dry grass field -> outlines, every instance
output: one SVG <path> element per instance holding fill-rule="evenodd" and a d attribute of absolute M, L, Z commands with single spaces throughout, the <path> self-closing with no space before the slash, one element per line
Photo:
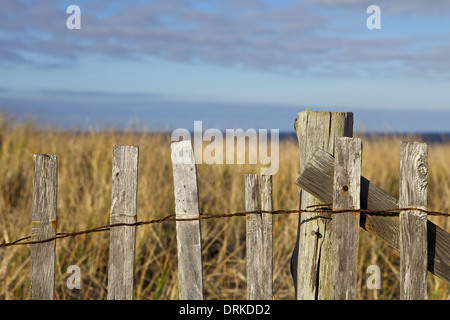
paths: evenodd
<path fill-rule="evenodd" d="M 112 149 L 113 144 L 139 145 L 140 150 L 138 196 L 138 220 L 149 220 L 163 217 L 174 212 L 174 201 L 169 136 L 108 130 L 79 134 L 53 129 L 43 129 L 32 122 L 15 123 L 3 115 L 0 120 L 0 243 L 8 242 L 31 234 L 32 173 L 33 153 L 58 154 L 58 232 L 72 232 L 109 224 L 111 183 Z M 205 299 L 246 299 L 245 219 L 240 217 L 202 221 Z M 57 240 L 56 251 L 56 299 L 107 299 L 107 280 L 109 231 Z M 175 222 L 137 227 L 136 242 L 135 299 L 178 299 Z M 361 230 L 360 237 L 358 299 L 399 299 L 399 254 L 381 241 Z M 244 210 L 244 173 L 260 173 L 256 165 L 203 165 L 198 165 L 200 212 L 219 214 Z M 400 138 L 372 138 L 363 136 L 363 175 L 394 195 L 398 197 Z M 280 215 L 274 217 L 274 299 L 294 299 L 294 289 L 290 271 L 290 256 L 295 243 L 298 215 Z M 0 249 L 0 299 L 29 299 L 30 246 L 16 246 Z M 274 209 L 298 209 L 298 188 L 293 184 L 299 173 L 298 145 L 296 140 L 285 140 L 280 145 L 280 170 L 273 178 L 273 191 Z M 429 144 L 429 209 L 450 213 L 450 141 L 443 144 Z M 428 281 L 429 299 L 450 300 L 450 285 L 429 274 Z M 378 265 L 382 272 L 382 289 L 370 291 L 366 286 L 367 275 L 366 270 L 369 265 Z M 82 290 L 69 290 L 66 286 L 68 265 L 77 265 L 81 268 Z M 450 231 L 450 218 L 430 218 L 442 228 Z"/>

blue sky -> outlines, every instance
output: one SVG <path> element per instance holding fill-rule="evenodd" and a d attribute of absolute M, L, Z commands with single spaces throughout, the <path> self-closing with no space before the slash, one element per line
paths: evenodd
<path fill-rule="evenodd" d="M 205 126 L 220 128 L 246 128 L 292 130 L 296 114 L 306 109 L 355 112 L 355 130 L 378 131 L 450 131 L 450 0 L 416 0 L 377 1 L 355 0 L 254 0 L 246 1 L 220 0 L 86 1 L 36 1 L 2 0 L 0 7 L 0 107 L 19 117 L 31 115 L 46 123 L 55 123 L 62 126 L 88 126 L 109 124 L 123 127 L 134 124 L 150 129 L 193 128 L 193 120 L 204 120 Z M 367 7 L 374 4 L 381 8 L 381 30 L 369 30 L 366 25 Z M 81 30 L 68 30 L 66 8 L 73 3 L 81 8 Z"/>

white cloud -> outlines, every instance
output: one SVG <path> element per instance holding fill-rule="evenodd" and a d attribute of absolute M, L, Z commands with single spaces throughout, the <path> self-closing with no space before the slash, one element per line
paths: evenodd
<path fill-rule="evenodd" d="M 14 0 L 8 0 L 1 5 L 0 20 L 0 56 L 2 63 L 22 63 L 31 59 L 24 51 L 62 58 L 73 59 L 84 54 L 99 54 L 128 59 L 143 55 L 147 55 L 175 61 L 202 62 L 225 66 L 242 66 L 256 69 L 334 75 L 378 75 L 387 73 L 404 74 L 449 75 L 450 64 L 443 53 L 448 53 L 450 45 L 438 40 L 425 48 L 419 47 L 423 37 L 412 37 L 402 38 L 394 32 L 384 31 L 377 36 L 365 29 L 366 7 L 374 1 L 346 0 L 319 0 L 299 2 L 279 8 L 272 8 L 262 1 L 253 0 L 245 3 L 234 1 L 214 1 L 217 10 L 202 10 L 197 2 L 196 10 L 187 0 L 158 0 L 142 4 L 130 1 L 125 5 L 112 11 L 110 1 L 78 1 L 82 11 L 82 30 L 67 30 L 65 26 L 66 12 L 59 7 L 57 1 L 26 2 Z M 379 5 L 391 15 L 402 14 L 417 17 L 449 16 L 450 0 L 437 0 L 430 2 L 415 0 L 397 0 L 393 1 L 380 1 Z M 343 8 L 347 10 L 340 10 L 333 14 L 334 10 Z M 14 40 L 8 35 L 14 34 Z"/>
<path fill-rule="evenodd" d="M 360 10 L 374 4 L 379 6 L 383 12 L 390 14 L 401 14 L 409 16 L 418 17 L 445 16 L 450 16 L 450 0 L 434 0 L 430 1 L 416 0 L 394 0 L 396 1 L 381 0 L 306 0 L 307 5 L 309 6 L 321 8 L 336 8 L 343 9 Z"/>

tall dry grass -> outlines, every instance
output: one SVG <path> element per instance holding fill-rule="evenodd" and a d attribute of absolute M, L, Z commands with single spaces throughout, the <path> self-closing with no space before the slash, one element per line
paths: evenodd
<path fill-rule="evenodd" d="M 32 122 L 15 123 L 4 115 L 0 117 L 0 242 L 9 242 L 31 233 L 32 172 L 33 153 L 58 154 L 58 232 L 73 232 L 109 223 L 112 153 L 113 144 L 139 145 L 140 149 L 138 196 L 138 220 L 149 220 L 163 217 L 174 212 L 174 205 L 169 136 L 109 130 L 79 134 L 53 129 L 44 129 Z M 205 299 L 246 299 L 245 218 L 229 218 L 202 221 L 202 228 Z M 109 233 L 105 232 L 58 240 L 56 248 L 56 299 L 106 299 L 108 259 Z M 173 222 L 138 227 L 136 241 L 135 299 L 178 299 L 175 226 Z M 399 254 L 382 242 L 362 230 L 359 255 L 358 299 L 399 299 Z M 259 173 L 257 166 L 243 165 L 198 165 L 200 209 L 206 213 L 224 213 L 244 210 L 244 173 Z M 398 194 L 400 139 L 381 139 L 364 137 L 363 175 L 394 195 Z M 282 215 L 274 217 L 274 299 L 294 299 L 294 289 L 290 271 L 290 257 L 295 243 L 298 215 Z M 0 299 L 29 299 L 30 246 L 16 246 L 0 250 Z M 273 178 L 274 209 L 298 209 L 298 188 L 293 184 L 299 173 L 299 155 L 296 140 L 286 140 L 280 144 L 280 170 Z M 429 206 L 431 210 L 450 212 L 450 143 L 429 146 Z M 429 299 L 450 299 L 450 285 L 429 274 Z M 377 264 L 382 270 L 382 290 L 368 290 L 366 286 L 367 266 Z M 66 286 L 68 265 L 77 265 L 81 268 L 82 290 L 69 290 Z M 448 218 L 433 219 L 435 223 L 449 231 L 450 227 Z"/>

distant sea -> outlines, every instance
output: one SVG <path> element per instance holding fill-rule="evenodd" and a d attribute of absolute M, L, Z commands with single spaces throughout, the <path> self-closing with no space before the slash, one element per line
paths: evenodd
<path fill-rule="evenodd" d="M 403 133 L 368 133 L 370 134 L 356 132 L 354 135 L 363 138 L 363 139 L 368 138 L 400 138 L 407 137 L 409 138 L 414 137 L 414 140 L 429 143 L 450 143 L 450 133 L 416 133 L 412 134 L 407 132 Z M 297 136 L 296 136 L 295 132 L 284 132 L 280 134 L 280 140 L 293 139 L 297 140 Z"/>
<path fill-rule="evenodd" d="M 171 132 L 179 127 L 190 131 L 194 130 L 194 121 L 202 121 L 202 129 L 217 128 L 223 132 L 227 129 L 241 129 L 246 130 L 250 128 L 259 129 L 278 129 L 280 133 L 280 139 L 296 138 L 294 130 L 294 123 L 298 113 L 307 109 L 303 107 L 240 105 L 210 105 L 206 103 L 200 105 L 178 104 L 173 103 L 152 107 L 146 105 L 129 107 L 123 102 L 118 102 L 113 105 L 96 105 L 69 103 L 16 101 L 0 105 L 0 113 L 5 113 L 12 116 L 14 120 L 19 121 L 30 118 L 40 125 L 62 130 L 79 131 L 79 132 L 104 129 L 145 131 L 158 132 Z M 354 133 L 366 137 L 375 136 L 379 137 L 390 136 L 401 137 L 414 135 L 419 140 L 430 143 L 450 142 L 450 110 L 435 111 L 431 110 L 391 110 L 361 109 L 347 110 L 347 108 L 311 108 L 311 110 L 344 111 L 352 111 L 354 115 Z"/>

